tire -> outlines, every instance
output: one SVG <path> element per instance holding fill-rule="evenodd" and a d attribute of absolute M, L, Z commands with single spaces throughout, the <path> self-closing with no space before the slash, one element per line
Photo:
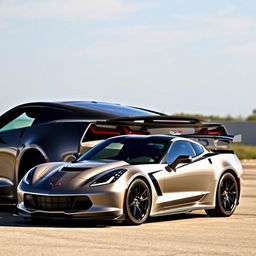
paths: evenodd
<path fill-rule="evenodd" d="M 145 182 L 141 179 L 135 179 L 130 185 L 128 188 L 125 199 L 125 222 L 128 224 L 135 225 L 139 225 L 145 222 L 148 218 L 150 213 L 151 205 L 152 201 L 151 194 L 149 187 L 146 182 Z"/>
<path fill-rule="evenodd" d="M 216 195 L 216 206 L 215 208 L 210 210 L 206 210 L 206 212 L 209 216 L 218 217 L 227 217 L 231 216 L 234 212 L 236 208 L 238 202 L 239 192 L 238 184 L 236 178 L 232 174 L 228 172 L 223 174 L 219 182 Z"/>

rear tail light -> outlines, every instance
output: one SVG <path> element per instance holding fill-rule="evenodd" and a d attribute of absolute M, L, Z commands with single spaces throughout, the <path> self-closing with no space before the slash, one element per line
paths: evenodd
<path fill-rule="evenodd" d="M 83 141 L 99 140 L 106 139 L 110 137 L 121 135 L 133 135 L 135 134 L 140 135 L 144 135 L 149 134 L 148 132 L 138 131 L 134 131 L 130 129 L 132 128 L 121 126 L 97 126 L 93 124 L 89 127 L 89 128 L 87 132 Z"/>
<path fill-rule="evenodd" d="M 121 127 L 121 129 L 122 129 L 124 133 L 122 134 L 130 134 L 145 135 L 149 133 L 147 132 L 139 132 L 131 131 L 131 129 L 126 127 Z"/>
<path fill-rule="evenodd" d="M 222 127 L 218 127 L 214 129 L 205 128 L 201 128 L 203 129 L 199 130 L 197 134 L 202 135 L 227 135 L 225 129 Z"/>
<path fill-rule="evenodd" d="M 133 131 L 128 127 L 127 127 L 118 126 L 114 128 L 98 127 L 94 126 L 96 125 L 91 125 L 89 129 L 93 134 L 98 135 L 109 135 L 116 136 L 120 135 L 135 134 L 144 135 L 148 133 L 144 132 Z"/>
<path fill-rule="evenodd" d="M 118 131 L 108 130 L 104 128 L 103 130 L 103 127 L 100 131 L 100 129 L 95 127 L 95 125 L 91 125 L 89 129 L 93 134 L 98 135 L 109 135 L 116 136 L 122 134 Z"/>

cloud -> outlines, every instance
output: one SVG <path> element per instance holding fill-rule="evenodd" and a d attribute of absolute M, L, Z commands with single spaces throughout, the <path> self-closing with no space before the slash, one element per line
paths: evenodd
<path fill-rule="evenodd" d="M 84 56 L 103 57 L 119 58 L 128 57 L 132 57 L 142 55 L 147 53 L 149 49 L 146 47 L 141 43 L 136 41 L 137 42 L 107 42 L 97 43 L 93 45 L 88 47 L 85 49 L 80 51 L 75 54 L 77 56 Z"/>
<path fill-rule="evenodd" d="M 255 43 L 250 43 L 242 45 L 233 45 L 229 47 L 227 47 L 224 51 L 225 54 L 232 55 L 237 55 L 248 56 L 255 55 L 256 53 L 256 43 L 254 42 Z"/>
<path fill-rule="evenodd" d="M 0 30 L 6 29 L 7 26 L 5 24 L 1 24 L 0 22 Z"/>
<path fill-rule="evenodd" d="M 41 19 L 50 18 L 73 19 L 81 19 L 90 20 L 99 19 L 103 20 L 106 19 L 110 19 L 120 17 L 125 14 L 134 13 L 146 8 L 152 7 L 153 3 L 125 3 L 121 0 L 52 0 L 46 0 L 42 1 L 30 0 L 25 1 L 13 0 L 2 0 L 0 4 L 0 17 L 7 19 Z"/>
<path fill-rule="evenodd" d="M 215 21 L 216 29 L 217 30 L 224 35 L 234 35 L 232 36 L 239 35 L 249 33 L 250 31 L 255 30 L 256 26 L 256 20 L 255 18 L 247 17 L 228 17 L 226 18 L 218 19 Z"/>
<path fill-rule="evenodd" d="M 176 55 L 177 52 L 181 53 L 188 48 L 196 49 L 197 55 L 203 49 L 211 47 L 214 41 L 219 40 L 220 44 L 214 46 L 213 51 L 217 51 L 222 54 L 224 49 L 228 45 L 232 45 L 244 40 L 249 40 L 256 33 L 256 18 L 248 16 L 234 16 L 233 12 L 237 10 L 237 6 L 229 5 L 212 14 L 208 15 L 173 14 L 169 24 L 154 25 L 138 25 L 122 27 L 114 27 L 106 29 L 101 29 L 96 32 L 101 39 L 101 41 L 90 45 L 76 54 L 79 56 L 115 57 L 142 56 L 146 55 L 150 56 L 160 54 Z M 178 24 L 175 30 L 172 24 Z M 202 44 L 206 46 L 202 48 Z"/>
<path fill-rule="evenodd" d="M 233 13 L 239 9 L 239 7 L 233 4 L 229 4 L 225 6 L 217 12 L 217 16 L 225 16 L 229 15 Z"/>
<path fill-rule="evenodd" d="M 131 26 L 129 27 L 124 27 L 116 29 L 105 29 L 98 31 L 102 38 L 113 38 L 112 41 L 105 40 L 101 40 L 101 42 L 97 42 L 76 53 L 75 56 L 85 56 L 108 57 L 128 57 L 160 55 L 168 50 L 182 47 L 182 44 L 186 44 L 199 39 L 195 36 L 193 36 L 193 32 L 189 31 L 181 30 L 177 30 L 159 29 L 158 27 L 146 26 Z"/>
<path fill-rule="evenodd" d="M 143 41 L 150 43 L 155 42 L 164 42 L 164 41 L 168 44 L 174 44 L 177 42 L 181 43 L 186 41 L 187 42 L 191 37 L 193 32 L 188 30 L 176 30 L 166 29 L 160 28 L 156 26 L 147 26 L 143 25 L 145 26 L 137 26 L 123 27 L 119 29 L 107 29 L 102 31 L 102 33 L 110 34 L 112 35 L 130 39 L 134 40 Z"/>
<path fill-rule="evenodd" d="M 202 15 L 183 15 L 177 14 L 179 15 L 173 15 L 172 18 L 177 20 L 181 20 L 190 24 L 193 23 L 199 23 L 199 28 L 203 29 L 207 33 L 204 35 L 213 35 L 210 37 L 223 36 L 239 36 L 242 34 L 248 33 L 256 28 L 256 21 L 255 17 L 242 16 L 236 17 L 231 16 L 215 15 L 208 15 L 210 16 Z"/>

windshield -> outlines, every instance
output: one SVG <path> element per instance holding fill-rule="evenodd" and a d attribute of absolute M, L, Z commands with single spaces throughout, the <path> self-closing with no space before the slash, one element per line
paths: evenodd
<path fill-rule="evenodd" d="M 159 163 L 162 158 L 169 140 L 164 140 L 148 138 L 133 138 L 121 137 L 123 138 L 113 139 L 107 140 L 99 144 L 89 151 L 82 156 L 78 161 L 89 160 L 122 160 L 127 162 L 131 164 L 150 164 Z"/>

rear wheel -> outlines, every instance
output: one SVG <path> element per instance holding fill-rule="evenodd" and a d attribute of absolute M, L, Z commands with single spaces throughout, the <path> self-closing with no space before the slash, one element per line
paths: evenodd
<path fill-rule="evenodd" d="M 37 150 L 32 149 L 27 152 L 26 152 L 21 160 L 21 161 L 19 169 L 18 178 L 18 182 L 20 182 L 20 181 L 29 170 L 33 167 L 40 164 L 45 163 L 45 159 L 42 154 L 37 151 Z"/>
<path fill-rule="evenodd" d="M 230 173 L 224 173 L 219 182 L 217 190 L 216 199 L 216 205 L 215 209 L 210 210 L 206 210 L 206 213 L 211 216 L 222 217 L 226 217 L 231 216 L 234 212 L 236 208 L 238 200 L 239 193 L 237 181 L 235 177 Z"/>
<path fill-rule="evenodd" d="M 150 190 L 147 184 L 141 179 L 135 179 L 130 185 L 127 191 L 125 201 L 125 207 L 126 223 L 134 225 L 138 225 L 144 223 L 147 219 L 150 213 L 151 205 L 152 202 Z"/>

